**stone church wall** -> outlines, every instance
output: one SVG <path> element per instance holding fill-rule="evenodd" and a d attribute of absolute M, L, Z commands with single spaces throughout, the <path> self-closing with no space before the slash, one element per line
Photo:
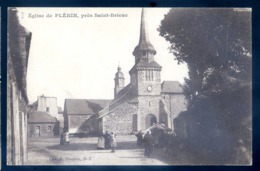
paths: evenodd
<path fill-rule="evenodd" d="M 162 94 L 162 97 L 165 102 L 166 106 L 169 111 L 171 111 L 172 115 L 172 118 L 174 118 L 178 116 L 180 112 L 184 111 L 186 110 L 187 102 L 184 95 L 182 94 Z"/>
<path fill-rule="evenodd" d="M 142 96 L 138 97 L 139 102 L 138 109 L 139 110 L 138 115 L 138 121 L 139 119 L 138 125 L 138 129 L 144 130 L 145 129 L 149 127 L 145 122 L 147 115 L 152 114 L 156 117 L 156 121 L 159 122 L 159 115 L 160 111 L 159 110 L 159 106 L 160 96 Z"/>
<path fill-rule="evenodd" d="M 146 81 L 145 70 L 140 70 L 142 71 L 138 71 L 138 95 L 160 95 L 161 89 L 161 83 L 162 82 L 158 81 L 160 77 L 160 72 L 158 71 L 153 71 L 154 73 L 154 80 L 156 81 Z M 152 87 L 152 91 L 148 91 L 148 86 L 150 86 Z"/>
<path fill-rule="evenodd" d="M 117 134 L 131 134 L 134 130 L 133 115 L 137 112 L 135 107 L 134 106 L 134 105 L 127 103 L 125 103 L 117 109 L 111 113 L 103 117 L 103 131 L 115 132 Z"/>

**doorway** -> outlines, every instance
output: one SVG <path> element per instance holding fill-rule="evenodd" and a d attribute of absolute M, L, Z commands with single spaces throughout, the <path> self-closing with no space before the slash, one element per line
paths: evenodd
<path fill-rule="evenodd" d="M 36 126 L 36 131 L 35 135 L 40 137 L 40 126 Z"/>
<path fill-rule="evenodd" d="M 156 116 L 152 114 L 148 114 L 145 119 L 145 125 L 146 129 L 153 125 L 154 124 L 158 123 L 157 122 Z"/>

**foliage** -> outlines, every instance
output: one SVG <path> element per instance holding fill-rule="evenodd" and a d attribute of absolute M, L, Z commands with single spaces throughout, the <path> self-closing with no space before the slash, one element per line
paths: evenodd
<path fill-rule="evenodd" d="M 225 9 L 171 9 L 161 22 L 160 30 L 160 35 L 170 42 L 170 51 L 178 62 L 187 64 L 189 71 L 189 78 L 186 78 L 184 88 L 186 97 L 189 101 L 188 111 L 185 112 L 187 124 L 188 139 L 187 143 L 191 150 L 197 155 L 201 154 L 200 159 L 204 158 L 206 163 L 214 164 L 214 162 L 223 163 L 233 163 L 239 161 L 249 164 L 250 160 L 245 158 L 251 153 L 252 120 L 251 111 L 252 72 L 251 35 L 251 13 L 249 10 L 233 9 Z M 241 147 L 246 148 L 239 159 L 237 159 Z"/>
<path fill-rule="evenodd" d="M 248 11 L 243 11 L 227 9 L 172 9 L 165 17 L 162 21 L 159 29 L 161 37 L 162 36 L 171 43 L 170 52 L 174 55 L 176 60 L 180 63 L 184 62 L 188 64 L 189 72 L 189 79 L 186 79 L 186 89 L 192 97 L 196 97 L 198 95 L 207 95 L 210 93 L 215 93 L 233 90 L 250 82 L 251 78 L 251 13 Z"/>

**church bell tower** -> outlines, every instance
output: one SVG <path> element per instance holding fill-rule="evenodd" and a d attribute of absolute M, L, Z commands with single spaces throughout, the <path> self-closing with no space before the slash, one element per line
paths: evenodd
<path fill-rule="evenodd" d="M 136 95 L 160 95 L 161 89 L 161 79 L 160 72 L 162 67 L 154 60 L 154 56 L 156 53 L 156 51 L 152 44 L 150 43 L 149 36 L 147 28 L 147 23 L 146 18 L 145 9 L 142 9 L 141 20 L 140 32 L 140 36 L 138 45 L 134 48 L 133 54 L 135 58 L 135 64 L 129 72 L 131 79 L 131 84 L 136 87 Z"/>
<path fill-rule="evenodd" d="M 121 67 L 119 65 L 117 69 L 118 70 L 116 74 L 115 75 L 115 80 L 114 78 L 115 83 L 114 94 L 114 98 L 115 98 L 119 91 L 123 89 L 125 85 L 124 84 L 124 75 L 121 71 Z"/>

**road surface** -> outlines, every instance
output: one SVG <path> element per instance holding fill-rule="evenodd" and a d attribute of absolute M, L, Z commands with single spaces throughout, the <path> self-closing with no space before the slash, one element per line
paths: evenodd
<path fill-rule="evenodd" d="M 167 158 L 162 150 L 155 150 L 151 158 L 143 157 L 144 149 L 137 146 L 136 143 L 136 137 L 133 135 L 127 135 L 125 136 L 117 136 L 117 148 L 115 153 L 111 153 L 111 150 L 97 150 L 97 137 L 79 138 L 74 137 L 70 138 L 70 144 L 60 145 L 60 141 L 59 137 L 47 138 L 28 138 L 28 160 L 24 165 L 170 165 L 175 163 L 167 161 L 170 158 Z"/>

